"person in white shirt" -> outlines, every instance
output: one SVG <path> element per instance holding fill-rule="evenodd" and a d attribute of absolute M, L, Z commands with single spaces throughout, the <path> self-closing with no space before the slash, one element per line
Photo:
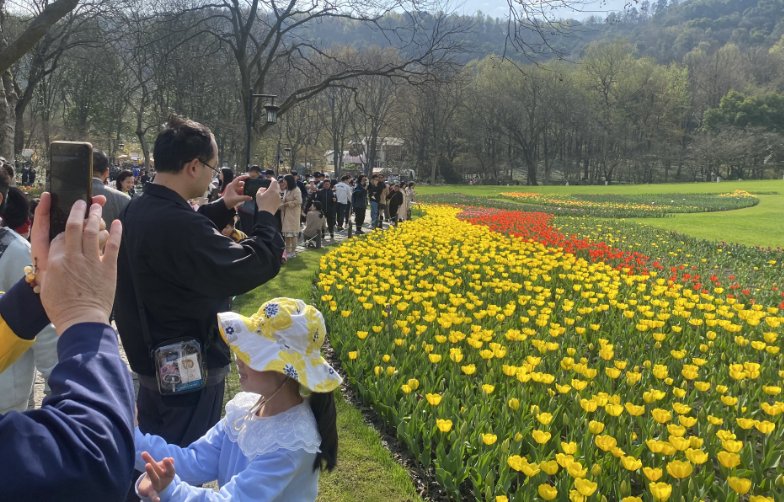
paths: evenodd
<path fill-rule="evenodd" d="M 351 176 L 349 175 L 345 175 L 341 177 L 341 181 L 336 184 L 334 188 L 337 200 L 337 230 L 339 231 L 343 230 L 344 223 L 348 226 L 350 226 L 349 219 L 351 213 L 350 208 L 350 203 L 353 190 L 349 183 Z"/>

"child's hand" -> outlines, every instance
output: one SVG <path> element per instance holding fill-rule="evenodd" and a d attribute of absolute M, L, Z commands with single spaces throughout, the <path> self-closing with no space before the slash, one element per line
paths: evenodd
<path fill-rule="evenodd" d="M 139 495 L 150 499 L 154 502 L 160 502 L 159 494 L 165 490 L 174 478 L 175 474 L 174 462 L 172 458 L 168 457 L 159 462 L 154 459 L 147 451 L 141 454 L 143 460 L 148 463 L 145 465 L 146 475 L 140 482 L 138 488 Z"/>

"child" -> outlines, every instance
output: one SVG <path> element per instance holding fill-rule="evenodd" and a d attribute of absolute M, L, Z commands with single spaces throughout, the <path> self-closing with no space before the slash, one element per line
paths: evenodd
<path fill-rule="evenodd" d="M 303 236 L 306 242 L 315 239 L 315 248 L 321 248 L 321 242 L 324 232 L 326 224 L 326 221 L 322 212 L 322 207 L 320 201 L 313 201 L 307 213 L 305 227 L 303 230 Z"/>
<path fill-rule="evenodd" d="M 185 448 L 169 445 L 161 437 L 141 434 L 137 426 L 135 434 L 137 457 L 136 468 L 147 470 L 136 484 L 136 493 L 145 500 L 176 501 L 184 500 L 313 501 L 317 495 L 319 470 L 335 468 L 337 448 L 336 412 L 332 393 L 343 380 L 319 353 L 327 332 L 321 312 L 301 300 L 276 298 L 263 305 L 250 319 L 231 312 L 218 314 L 220 333 L 235 355 L 242 389 L 226 406 L 226 416 L 201 438 Z M 197 486 L 217 479 L 221 492 Z"/>

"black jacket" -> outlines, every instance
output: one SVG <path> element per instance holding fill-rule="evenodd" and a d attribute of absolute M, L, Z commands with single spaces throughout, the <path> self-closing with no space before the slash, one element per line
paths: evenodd
<path fill-rule="evenodd" d="M 404 198 L 402 192 L 398 191 L 390 192 L 387 200 L 387 204 L 391 215 L 397 215 L 398 209 L 404 203 Z"/>
<path fill-rule="evenodd" d="M 330 188 L 328 189 L 322 188 L 315 193 L 311 202 L 306 209 L 308 209 L 314 200 L 320 202 L 323 214 L 327 215 L 330 214 L 335 214 L 337 210 L 337 200 L 334 191 Z"/>
<path fill-rule="evenodd" d="M 161 185 L 149 184 L 143 195 L 131 201 L 119 219 L 123 222 L 123 234 L 118 263 L 118 276 L 115 306 L 116 324 L 132 369 L 142 375 L 151 376 L 155 373 L 149 346 L 145 343 L 132 280 L 136 282 L 144 307 L 153 345 L 180 337 L 191 337 L 202 341 L 206 368 L 222 368 L 230 363 L 230 354 L 217 329 L 217 313 L 228 309 L 228 298 L 251 290 L 276 276 L 279 270 L 284 244 L 276 228 L 274 216 L 266 212 L 258 212 L 255 226 L 249 238 L 237 244 L 219 231 L 233 219 L 234 211 L 227 209 L 222 200 L 202 206 L 197 213 L 177 193 Z"/>
<path fill-rule="evenodd" d="M 353 208 L 358 209 L 365 209 L 367 206 L 367 189 L 360 184 L 357 184 L 352 193 L 351 204 Z"/>

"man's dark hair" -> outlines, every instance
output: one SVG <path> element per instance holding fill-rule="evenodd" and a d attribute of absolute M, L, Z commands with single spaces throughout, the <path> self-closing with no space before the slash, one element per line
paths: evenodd
<path fill-rule="evenodd" d="M 346 181 L 350 179 L 352 177 L 349 175 L 345 175 L 341 177 L 341 181 Z"/>
<path fill-rule="evenodd" d="M 379 175 L 377 174 L 372 174 L 371 177 L 371 179 L 378 179 L 379 177 Z"/>
<path fill-rule="evenodd" d="M 195 159 L 207 161 L 215 154 L 212 144 L 212 136 L 209 128 L 192 120 L 174 115 L 169 118 L 164 130 L 157 136 L 154 146 L 154 157 L 157 172 L 165 172 L 176 173 L 181 171 L 185 164 Z"/>
<path fill-rule="evenodd" d="M 248 172 L 252 172 L 253 171 L 261 173 L 261 168 L 257 165 L 252 165 L 248 170 Z"/>
<path fill-rule="evenodd" d="M 102 150 L 94 149 L 93 152 L 93 172 L 97 174 L 101 174 L 105 172 L 109 169 L 109 160 L 106 154 Z"/>

